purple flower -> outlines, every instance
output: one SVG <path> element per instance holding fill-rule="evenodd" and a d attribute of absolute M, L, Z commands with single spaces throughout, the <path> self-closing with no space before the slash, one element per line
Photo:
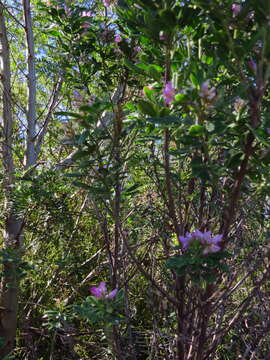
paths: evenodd
<path fill-rule="evenodd" d="M 184 236 L 180 236 L 179 239 L 183 247 L 183 250 L 187 250 L 189 246 L 191 241 L 192 241 L 192 235 L 190 233 L 186 233 L 186 234 L 185 238 Z"/>
<path fill-rule="evenodd" d="M 108 295 L 107 292 L 106 283 L 101 281 L 98 287 L 91 287 L 90 290 L 91 294 L 97 298 L 114 298 L 118 291 L 117 289 L 112 290 Z"/>
<path fill-rule="evenodd" d="M 106 283 L 104 282 L 100 282 L 99 286 L 97 287 L 91 287 L 90 290 L 91 294 L 93 295 L 97 298 L 101 298 L 105 296 L 107 290 L 106 289 Z"/>
<path fill-rule="evenodd" d="M 109 7 L 111 2 L 111 0 L 103 0 L 103 4 L 105 7 Z"/>
<path fill-rule="evenodd" d="M 104 297 L 108 298 L 112 298 L 115 297 L 118 291 L 119 290 L 115 289 L 113 290 L 108 294 Z"/>
<path fill-rule="evenodd" d="M 212 243 L 206 245 L 208 246 L 205 247 L 203 251 L 203 255 L 206 255 L 210 253 L 215 253 L 221 250 L 220 246 L 215 244 L 210 244 Z"/>
<path fill-rule="evenodd" d="M 267 128 L 266 131 L 269 136 L 270 134 L 270 128 Z"/>
<path fill-rule="evenodd" d="M 211 241 L 211 232 L 206 232 L 204 233 L 199 230 L 195 230 L 192 234 L 193 238 L 195 238 L 199 240 L 200 240 L 201 244 L 206 244 Z"/>
<path fill-rule="evenodd" d="M 202 83 L 201 88 L 200 96 L 206 100 L 209 101 L 213 100 L 216 96 L 216 89 L 215 87 L 209 88 L 209 84 L 210 82 L 211 81 L 207 80 L 206 81 Z"/>
<path fill-rule="evenodd" d="M 140 46 L 136 46 L 134 49 L 134 53 L 137 54 L 141 52 L 142 50 Z"/>
<path fill-rule="evenodd" d="M 222 241 L 222 234 L 218 234 L 212 238 L 212 243 L 215 244 L 216 244 Z"/>
<path fill-rule="evenodd" d="M 222 240 L 222 236 L 221 234 L 217 234 L 217 235 L 211 238 L 205 243 L 205 247 L 203 251 L 203 254 L 206 255 L 210 253 L 214 253 L 220 251 L 221 249 L 221 247 L 217 244 L 220 243 Z"/>
<path fill-rule="evenodd" d="M 171 81 L 170 81 L 165 84 L 165 88 L 163 90 L 163 96 L 164 100 L 167 105 L 171 103 L 174 99 L 176 91 L 173 87 Z"/>
<path fill-rule="evenodd" d="M 232 7 L 233 17 L 236 17 L 240 12 L 242 7 L 241 6 L 241 5 L 234 3 L 233 2 Z"/>
<path fill-rule="evenodd" d="M 81 15 L 83 17 L 91 17 L 93 15 L 91 11 L 83 11 Z"/>
<path fill-rule="evenodd" d="M 187 250 L 192 242 L 195 240 L 199 240 L 200 244 L 201 244 L 203 249 L 202 253 L 205 255 L 217 252 L 221 250 L 221 247 L 217 244 L 222 241 L 222 235 L 220 234 L 213 236 L 212 235 L 210 231 L 206 232 L 201 232 L 201 231 L 197 229 L 191 233 L 186 233 L 186 236 L 180 236 L 179 239 L 183 247 L 183 250 Z"/>
<path fill-rule="evenodd" d="M 114 40 L 115 43 L 117 44 L 121 42 L 122 40 L 121 36 L 118 34 L 116 34 Z"/>

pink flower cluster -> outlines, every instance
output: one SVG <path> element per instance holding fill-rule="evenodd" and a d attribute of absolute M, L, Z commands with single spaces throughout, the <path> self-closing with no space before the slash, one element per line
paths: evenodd
<path fill-rule="evenodd" d="M 118 291 L 117 289 L 112 290 L 110 293 L 107 293 L 106 283 L 101 281 L 98 287 L 91 287 L 90 290 L 91 294 L 97 298 L 114 298 L 116 295 Z"/>
<path fill-rule="evenodd" d="M 175 93 L 176 95 L 176 90 L 173 88 L 172 83 L 171 81 L 170 81 L 166 83 L 164 88 L 163 91 L 163 96 L 164 100 L 167 105 L 174 101 Z"/>
<path fill-rule="evenodd" d="M 179 239 L 182 245 L 184 250 L 187 250 L 192 242 L 195 240 L 199 240 L 203 248 L 203 252 L 202 250 L 203 255 L 206 255 L 210 253 L 214 253 L 220 251 L 221 247 L 217 244 L 220 243 L 222 239 L 222 235 L 220 234 L 215 235 L 217 236 L 212 236 L 211 232 L 210 231 L 206 232 L 201 232 L 201 231 L 197 229 L 191 233 L 186 233 L 186 236 L 180 236 Z"/>

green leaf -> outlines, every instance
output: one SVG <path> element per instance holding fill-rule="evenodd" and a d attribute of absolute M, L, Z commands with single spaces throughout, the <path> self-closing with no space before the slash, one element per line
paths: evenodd
<path fill-rule="evenodd" d="M 90 155 L 89 154 L 87 151 L 78 151 L 72 156 L 72 160 L 74 161 L 78 160 L 82 158 L 84 158 Z"/>
<path fill-rule="evenodd" d="M 194 177 L 198 177 L 202 179 L 203 180 L 209 180 L 210 178 L 209 171 L 206 165 L 202 162 L 201 158 L 197 157 L 196 157 L 192 159 L 191 163 L 192 173 Z"/>
<path fill-rule="evenodd" d="M 190 79 L 192 83 L 193 86 L 197 88 L 199 87 L 199 82 L 197 78 L 194 73 L 191 73 L 190 75 Z"/>
<path fill-rule="evenodd" d="M 265 140 L 261 133 L 260 132 L 260 131 L 255 129 L 247 123 L 246 125 L 253 134 L 258 140 L 259 142 L 268 147 L 269 147 L 269 142 Z"/>
<path fill-rule="evenodd" d="M 158 117 L 157 116 L 149 118 L 147 118 L 147 121 L 151 122 L 151 123 L 163 125 L 169 126 L 170 125 L 179 124 L 181 119 L 179 117 L 171 115 L 168 116 Z"/>
<path fill-rule="evenodd" d="M 204 127 L 201 125 L 192 125 L 189 129 L 189 135 L 192 136 L 202 136 L 204 132 Z"/>
<path fill-rule="evenodd" d="M 156 112 L 152 103 L 142 100 L 139 100 L 141 101 L 138 101 L 138 106 L 140 111 L 145 114 L 151 116 L 155 116 L 156 114 Z"/>
<path fill-rule="evenodd" d="M 139 67 L 135 65 L 127 59 L 124 59 L 124 64 L 131 70 L 139 74 L 144 75 L 145 75 L 145 72 L 139 68 Z"/>
<path fill-rule="evenodd" d="M 138 193 L 138 191 L 141 186 L 141 184 L 139 183 L 135 183 L 135 184 L 129 187 L 123 191 L 123 195 L 128 195 L 135 194 L 137 191 Z"/>
<path fill-rule="evenodd" d="M 82 145 L 86 143 L 85 142 L 87 138 L 89 135 L 89 131 L 87 130 L 83 132 L 79 137 L 77 141 L 78 145 Z"/>
<path fill-rule="evenodd" d="M 56 30 L 51 29 L 46 31 L 47 33 L 48 34 L 55 37 L 61 37 L 61 33 L 60 32 Z"/>
<path fill-rule="evenodd" d="M 84 183 L 75 181 L 73 183 L 74 186 L 79 187 L 86 190 L 90 190 L 91 188 L 90 186 Z"/>
<path fill-rule="evenodd" d="M 155 89 L 151 89 L 147 86 L 144 86 L 143 91 L 145 95 L 146 95 L 149 100 L 152 100 L 152 96 L 155 92 Z"/>
<path fill-rule="evenodd" d="M 81 120 L 82 116 L 82 115 L 77 113 L 71 112 L 66 112 L 62 111 L 60 112 L 55 112 L 55 115 L 60 116 L 64 116 L 69 117 L 80 118 Z"/>
<path fill-rule="evenodd" d="M 164 30 L 169 31 L 173 31 L 174 27 L 177 25 L 177 21 L 176 14 L 174 10 L 175 9 L 164 9 L 159 12 L 160 16 L 160 20 L 163 25 Z"/>
<path fill-rule="evenodd" d="M 66 177 L 73 178 L 75 177 L 78 178 L 85 176 L 79 173 L 68 173 L 63 175 Z"/>
<path fill-rule="evenodd" d="M 181 102 L 187 98 L 186 94 L 184 94 L 178 93 L 180 94 L 176 94 L 175 97 L 175 101 L 180 102 Z"/>
<path fill-rule="evenodd" d="M 228 160 L 227 165 L 227 167 L 232 169 L 238 167 L 240 165 L 244 155 L 243 154 L 242 152 L 239 152 L 235 154 Z"/>
<path fill-rule="evenodd" d="M 107 102 L 96 100 L 93 104 L 89 105 L 83 105 L 79 107 L 79 110 L 82 111 L 90 113 L 99 113 L 107 109 L 109 109 L 111 108 L 111 104 Z"/>
<path fill-rule="evenodd" d="M 170 258 L 166 261 L 166 264 L 167 268 L 171 269 L 175 269 L 179 270 L 185 267 L 190 264 L 190 257 L 191 256 L 183 254 L 185 255 L 177 255 Z"/>
<path fill-rule="evenodd" d="M 160 82 L 161 78 L 161 74 L 160 73 L 156 68 L 154 65 L 150 65 L 148 68 L 147 72 L 149 76 L 158 82 Z"/>
<path fill-rule="evenodd" d="M 213 57 L 209 56 L 203 55 L 201 59 L 203 60 L 201 61 L 207 64 L 207 65 L 211 65 L 213 62 Z"/>

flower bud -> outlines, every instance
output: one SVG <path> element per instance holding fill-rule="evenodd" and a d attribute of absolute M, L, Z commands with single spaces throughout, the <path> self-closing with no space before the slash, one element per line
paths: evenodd
<path fill-rule="evenodd" d="M 233 18 L 237 17 L 240 12 L 242 7 L 241 6 L 241 5 L 234 3 L 232 5 Z"/>

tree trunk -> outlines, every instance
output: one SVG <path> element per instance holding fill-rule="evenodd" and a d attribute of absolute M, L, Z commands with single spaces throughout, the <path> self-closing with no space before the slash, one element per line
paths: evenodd
<path fill-rule="evenodd" d="M 28 86 L 28 98 L 27 121 L 27 139 L 26 146 L 25 159 L 24 163 L 27 168 L 31 166 L 36 162 L 37 158 L 37 153 L 35 147 L 36 125 L 36 78 L 35 63 L 34 42 L 33 29 L 31 12 L 30 5 L 30 0 L 23 0 L 23 4 L 25 24 L 26 40 L 27 56 L 28 76 L 27 74 Z"/>
<path fill-rule="evenodd" d="M 4 173 L 4 185 L 3 185 L 5 196 L 5 218 L 4 241 L 4 251 L 9 254 L 9 259 L 3 262 L 3 270 L 4 274 L 1 285 L 0 312 L 0 334 L 2 346 L 0 349 L 0 358 L 3 358 L 14 349 L 17 324 L 18 294 L 18 285 L 15 256 L 21 245 L 21 239 L 22 221 L 16 217 L 13 208 L 11 195 L 14 182 L 14 166 L 12 150 L 13 121 L 12 112 L 11 87 L 10 56 L 4 14 L 4 7 L 0 2 L 0 35 L 1 57 L 1 79 L 3 91 L 2 95 L 3 103 L 3 114 L 2 118 L 3 134 L 2 150 Z"/>

